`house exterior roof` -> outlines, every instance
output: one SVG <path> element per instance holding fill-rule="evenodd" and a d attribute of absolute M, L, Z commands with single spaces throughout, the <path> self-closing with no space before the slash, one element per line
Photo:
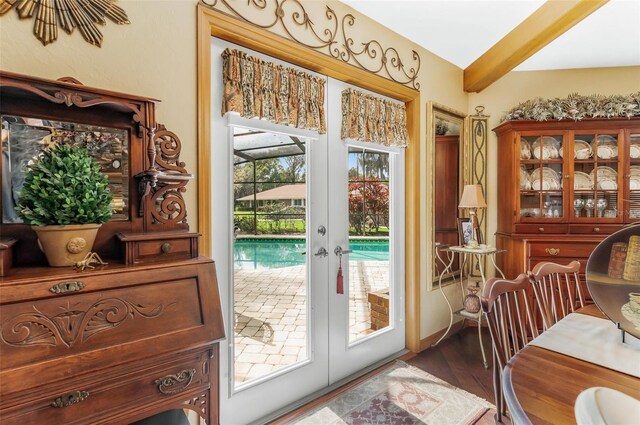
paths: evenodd
<path fill-rule="evenodd" d="M 256 200 L 274 200 L 297 199 L 306 199 L 306 184 L 291 184 L 285 185 L 272 189 L 257 193 L 255 197 Z M 254 195 L 250 195 L 237 199 L 237 201 L 254 201 Z"/>

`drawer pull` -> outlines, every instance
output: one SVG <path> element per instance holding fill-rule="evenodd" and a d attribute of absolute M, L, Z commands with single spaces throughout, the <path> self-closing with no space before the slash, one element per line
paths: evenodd
<path fill-rule="evenodd" d="M 594 230 L 594 232 L 600 232 L 600 228 L 599 227 L 595 227 Z"/>
<path fill-rule="evenodd" d="M 166 254 L 170 252 L 172 247 L 170 243 L 166 242 L 161 245 L 161 251 Z"/>
<path fill-rule="evenodd" d="M 58 408 L 67 407 L 80 402 L 88 398 L 90 394 L 88 391 L 76 391 L 71 393 L 61 396 L 55 399 L 51 404 L 52 407 Z"/>
<path fill-rule="evenodd" d="M 61 294 L 69 292 L 74 292 L 82 290 L 85 286 L 85 284 L 79 281 L 72 281 L 68 282 L 62 282 L 57 284 L 53 286 L 49 289 L 50 292 L 56 294 Z"/>
<path fill-rule="evenodd" d="M 168 375 L 158 379 L 155 382 L 158 387 L 158 389 L 162 394 L 169 395 L 176 394 L 185 390 L 191 383 L 196 371 L 195 369 L 185 369 L 174 375 Z"/>
<path fill-rule="evenodd" d="M 558 255 L 560 253 L 560 249 L 554 248 L 546 248 L 545 251 L 546 252 L 551 255 L 554 256 Z"/>
<path fill-rule="evenodd" d="M 537 229 L 541 232 L 544 232 L 544 227 L 540 227 Z"/>

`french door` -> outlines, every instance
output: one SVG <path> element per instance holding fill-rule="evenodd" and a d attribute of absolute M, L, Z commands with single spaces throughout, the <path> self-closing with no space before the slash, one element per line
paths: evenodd
<path fill-rule="evenodd" d="M 213 257 L 216 261 L 227 338 L 221 345 L 220 422 L 227 424 L 250 423 L 330 385 L 404 348 L 403 251 L 404 159 L 402 151 L 343 142 L 340 137 L 340 95 L 346 84 L 328 78 L 326 87 L 327 135 L 228 114 L 221 117 L 222 67 L 220 55 L 224 49 L 238 47 L 212 38 L 212 175 Z M 247 51 L 251 55 L 278 62 L 256 52 Z M 338 270 L 342 273 L 342 291 L 338 287 Z"/>

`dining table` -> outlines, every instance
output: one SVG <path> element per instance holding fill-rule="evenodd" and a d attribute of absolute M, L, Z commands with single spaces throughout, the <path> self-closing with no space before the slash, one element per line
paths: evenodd
<path fill-rule="evenodd" d="M 620 391 L 640 400 L 640 378 L 634 375 L 636 368 L 640 368 L 640 355 L 635 356 L 636 348 L 631 348 L 625 361 L 638 362 L 627 366 L 633 369 L 632 373 L 625 373 L 597 363 L 578 358 L 536 345 L 534 340 L 514 355 L 506 365 L 503 374 L 504 395 L 508 406 L 519 405 L 522 410 L 512 409 L 512 423 L 526 423 L 527 419 L 534 424 L 575 424 L 574 405 L 579 394 L 590 387 L 607 387 Z M 611 330 L 621 342 L 622 337 L 615 325 L 594 305 L 588 305 L 575 313 L 609 321 L 602 326 L 611 326 Z M 640 417 L 636 417 L 632 421 L 640 421 Z M 581 336 L 575 335 L 578 341 Z M 613 339 L 613 334 L 608 336 Z M 627 339 L 633 338 L 627 335 Z"/>

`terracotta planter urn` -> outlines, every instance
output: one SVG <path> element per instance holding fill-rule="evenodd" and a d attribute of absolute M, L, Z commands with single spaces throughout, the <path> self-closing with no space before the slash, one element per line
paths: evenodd
<path fill-rule="evenodd" d="M 32 226 L 38 237 L 38 243 L 40 247 L 45 254 L 50 266 L 54 267 L 73 266 L 78 262 L 83 260 L 92 249 L 99 229 L 102 224 L 82 224 L 78 225 L 61 225 L 39 226 Z"/>

